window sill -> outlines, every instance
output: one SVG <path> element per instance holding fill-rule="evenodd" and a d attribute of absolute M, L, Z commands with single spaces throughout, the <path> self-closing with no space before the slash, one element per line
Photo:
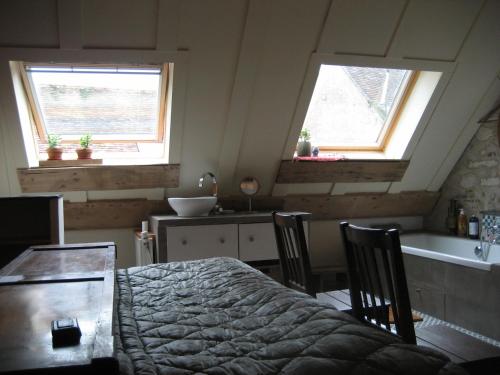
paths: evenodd
<path fill-rule="evenodd" d="M 348 159 L 342 156 L 313 156 L 307 157 L 299 156 L 295 156 L 293 159 L 294 162 L 330 162 L 342 160 L 346 160 Z"/>
<path fill-rule="evenodd" d="M 90 166 L 90 165 L 94 166 L 103 164 L 103 159 L 75 159 L 73 160 L 39 160 L 39 168 L 56 168 L 65 167 L 86 166 Z"/>
<path fill-rule="evenodd" d="M 149 164 L 147 165 L 96 165 L 49 167 L 19 168 L 17 172 L 22 193 L 55 192 L 99 190 L 119 190 L 132 189 L 155 188 L 161 187 L 166 188 L 179 187 L 180 164 Z"/>
<path fill-rule="evenodd" d="M 64 158 L 61 160 L 51 160 L 39 159 L 38 165 L 33 165 L 32 168 L 38 167 L 42 168 L 66 167 L 89 166 L 100 166 L 98 165 L 107 166 L 115 165 L 124 166 L 131 166 L 168 164 L 167 160 L 163 158 L 103 158 L 81 159 Z"/>

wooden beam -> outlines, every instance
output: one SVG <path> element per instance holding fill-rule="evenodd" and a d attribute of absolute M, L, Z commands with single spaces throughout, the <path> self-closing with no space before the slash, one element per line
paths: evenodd
<path fill-rule="evenodd" d="M 115 165 L 56 168 L 21 168 L 17 170 L 20 185 L 23 193 L 42 192 L 54 192 L 100 190 L 114 190 L 148 188 L 164 187 L 168 188 L 178 187 L 180 166 L 176 164 L 159 164 L 157 165 L 135 165 L 121 166 Z"/>
<path fill-rule="evenodd" d="M 406 160 L 342 160 L 322 162 L 294 161 L 288 160 L 282 160 L 276 180 L 277 183 L 301 183 L 340 182 L 392 182 L 401 180 L 410 162 Z"/>
<path fill-rule="evenodd" d="M 149 215 L 161 213 L 170 214 L 174 214 L 166 200 L 127 199 L 121 200 L 102 200 L 79 203 L 65 202 L 64 207 L 65 230 L 84 229 L 103 229 L 126 228 L 135 228 L 140 227 L 141 221 L 147 220 Z"/>
<path fill-rule="evenodd" d="M 350 194 L 334 196 L 315 195 L 278 197 L 260 196 L 253 199 L 253 209 L 258 210 L 278 210 L 311 212 L 314 220 L 329 220 L 376 217 L 413 216 L 421 216 L 430 214 L 439 196 L 438 192 L 418 191 L 420 192 L 405 192 L 397 194 L 373 193 Z M 101 200 L 78 203 L 64 202 L 65 229 L 98 229 L 129 228 L 140 227 L 141 220 L 146 220 L 150 214 L 174 214 L 166 200 L 128 199 L 124 200 Z M 220 201 L 225 209 L 235 209 L 239 211 L 244 211 L 248 209 L 248 200 L 243 197 L 221 197 Z"/>
<path fill-rule="evenodd" d="M 284 210 L 289 211 L 293 210 L 311 212 L 313 215 L 313 220 L 325 220 L 358 218 L 381 217 L 408 216 L 422 216 L 430 214 L 439 197 L 439 192 L 417 191 L 419 192 L 403 192 L 398 194 L 376 193 L 367 193 L 349 194 L 334 196 L 286 196 Z"/>

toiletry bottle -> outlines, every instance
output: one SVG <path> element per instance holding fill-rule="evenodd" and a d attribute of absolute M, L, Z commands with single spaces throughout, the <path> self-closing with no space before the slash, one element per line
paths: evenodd
<path fill-rule="evenodd" d="M 474 215 L 472 215 L 469 220 L 468 231 L 468 235 L 470 239 L 479 239 L 479 219 Z"/>
<path fill-rule="evenodd" d="M 457 219 L 457 235 L 462 237 L 466 237 L 467 235 L 467 231 L 468 221 L 463 208 L 461 208 Z"/>

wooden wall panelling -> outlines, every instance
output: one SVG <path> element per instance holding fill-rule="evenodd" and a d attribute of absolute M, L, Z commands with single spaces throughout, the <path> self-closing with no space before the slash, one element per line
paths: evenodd
<path fill-rule="evenodd" d="M 180 166 L 177 164 L 160 164 L 156 165 L 100 166 L 60 168 L 21 168 L 17 170 L 19 182 L 23 193 L 40 192 L 57 192 L 74 191 L 97 190 L 113 190 L 146 188 L 163 187 L 169 188 L 178 186 L 179 182 L 179 172 Z"/>
<path fill-rule="evenodd" d="M 293 210 L 311 212 L 314 220 L 324 220 L 377 217 L 414 216 L 421 216 L 429 214 L 432 210 L 439 197 L 439 192 L 417 191 L 419 192 L 403 192 L 398 194 L 376 193 L 366 193 L 350 194 L 335 196 L 292 196 L 286 197 L 284 210 L 289 211 Z"/>
<path fill-rule="evenodd" d="M 406 192 L 397 194 L 373 193 L 348 194 L 336 196 L 324 195 L 305 195 L 274 197 L 260 196 L 252 199 L 253 210 L 263 211 L 282 210 L 311 212 L 314 220 L 333 220 L 338 219 L 427 215 L 431 212 L 439 196 L 438 192 L 418 191 L 420 192 Z M 139 227 L 142 220 L 146 220 L 150 214 L 174 214 L 166 200 L 126 199 L 102 200 L 78 203 L 64 202 L 65 230 L 86 229 L 103 229 Z M 226 209 L 234 209 L 238 211 L 248 210 L 248 200 L 244 197 L 231 196 L 219 198 L 221 205 Z"/>
<path fill-rule="evenodd" d="M 329 162 L 296 162 L 289 160 L 282 160 L 276 180 L 277 183 L 307 183 L 334 182 L 392 182 L 401 180 L 410 162 L 406 160 L 341 160 Z"/>

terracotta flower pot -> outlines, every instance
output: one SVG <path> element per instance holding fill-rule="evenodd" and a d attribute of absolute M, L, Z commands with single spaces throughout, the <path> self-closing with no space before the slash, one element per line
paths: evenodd
<path fill-rule="evenodd" d="M 79 148 L 81 149 L 76 149 L 76 152 L 78 156 L 78 159 L 91 159 L 92 151 L 92 149 L 90 148 Z"/>
<path fill-rule="evenodd" d="M 62 160 L 63 148 L 59 147 L 58 147 L 47 148 L 48 160 Z"/>

